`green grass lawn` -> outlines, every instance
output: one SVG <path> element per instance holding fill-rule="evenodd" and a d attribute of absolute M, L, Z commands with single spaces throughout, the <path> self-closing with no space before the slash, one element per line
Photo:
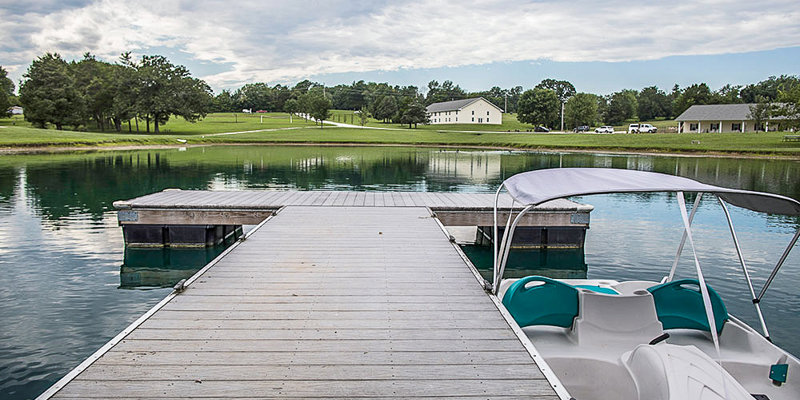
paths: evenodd
<path fill-rule="evenodd" d="M 210 115 L 200 122 L 188 123 L 180 119 L 175 119 L 166 124 L 161 134 L 80 132 L 32 128 L 18 117 L 0 120 L 0 147 L 165 145 L 227 143 L 343 143 L 376 144 L 444 145 L 471 147 L 492 147 L 534 149 L 574 149 L 616 151 L 659 152 L 776 154 L 800 156 L 800 142 L 782 142 L 783 132 L 682 134 L 668 133 L 631 135 L 627 134 L 539 134 L 523 132 L 503 132 L 525 126 L 512 117 L 504 119 L 504 125 L 447 125 L 421 126 L 417 129 L 371 121 L 369 125 L 392 129 L 383 130 L 327 127 L 323 129 L 295 116 L 290 124 L 286 113 L 266 113 L 262 124 L 260 115 L 222 113 Z M 246 132 L 236 134 L 210 136 L 222 132 Z"/>

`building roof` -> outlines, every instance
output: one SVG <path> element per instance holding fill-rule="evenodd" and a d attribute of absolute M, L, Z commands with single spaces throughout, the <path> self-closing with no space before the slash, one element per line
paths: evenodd
<path fill-rule="evenodd" d="M 492 103 L 482 97 L 477 98 L 473 98 L 458 100 L 444 102 L 434 103 L 430 104 L 426 109 L 429 113 L 435 112 L 439 112 L 460 110 L 469 105 L 480 100 L 482 100 L 501 111 L 503 110 Z"/>
<path fill-rule="evenodd" d="M 752 120 L 750 108 L 755 103 L 749 103 L 745 104 L 725 104 L 703 105 L 693 105 L 676 118 L 677 121 L 741 121 Z M 772 117 L 768 119 L 783 119 L 783 117 Z"/>

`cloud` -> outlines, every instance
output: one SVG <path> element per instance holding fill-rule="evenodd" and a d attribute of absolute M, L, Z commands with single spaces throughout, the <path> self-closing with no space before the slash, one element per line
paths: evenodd
<path fill-rule="evenodd" d="M 650 60 L 677 55 L 702 55 L 759 51 L 800 45 L 800 14 L 795 1 L 776 0 L 759 2 L 711 0 L 685 2 L 593 1 L 489 1 L 413 0 L 385 2 L 317 1 L 269 1 L 256 4 L 219 1 L 169 1 L 103 0 L 90 3 L 79 2 L 51 12 L 23 5 L 8 9 L 9 18 L 0 21 L 0 36 L 17 38 L 15 47 L 0 47 L 0 57 L 13 70 L 24 69 L 30 60 L 46 51 L 58 51 L 68 57 L 78 57 L 86 50 L 113 61 L 123 50 L 145 55 L 152 48 L 172 48 L 185 53 L 190 61 L 220 64 L 220 71 L 202 77 L 215 87 L 235 87 L 251 81 L 288 82 L 320 74 L 406 69 L 452 67 L 502 62 L 548 60 L 573 62 Z"/>

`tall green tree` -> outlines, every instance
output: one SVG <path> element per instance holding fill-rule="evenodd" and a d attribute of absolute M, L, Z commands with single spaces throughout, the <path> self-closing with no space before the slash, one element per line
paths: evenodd
<path fill-rule="evenodd" d="M 130 52 L 121 53 L 118 63 L 114 64 L 111 69 L 113 90 L 113 99 L 111 109 L 112 120 L 117 131 L 121 131 L 123 122 L 127 122 L 128 126 L 128 131 L 132 132 L 131 120 L 137 117 L 137 108 L 138 94 L 140 90 L 138 72 Z M 139 130 L 137 119 L 137 131 Z"/>
<path fill-rule="evenodd" d="M 800 86 L 800 77 L 793 75 L 782 75 L 778 77 L 772 75 L 767 79 L 754 84 L 747 85 L 740 90 L 740 95 L 744 103 L 754 103 L 758 102 L 758 95 L 769 101 L 776 101 L 780 95 L 780 92 L 784 92 L 792 90 L 795 86 Z"/>
<path fill-rule="evenodd" d="M 558 124 L 559 118 L 559 113 L 561 104 L 556 92 L 550 89 L 534 88 L 523 92 L 518 103 L 518 120 L 521 122 L 536 125 L 543 125 L 549 127 L 554 127 Z"/>
<path fill-rule="evenodd" d="M 76 86 L 74 77 L 71 72 L 68 64 L 58 53 L 48 53 L 35 59 L 24 75 L 25 80 L 20 87 L 20 101 L 25 110 L 25 119 L 36 126 L 44 128 L 48 122 L 54 124 L 59 131 L 66 125 L 77 127 L 81 125 L 85 106 L 82 96 Z"/>
<path fill-rule="evenodd" d="M 685 111 L 692 105 L 700 105 L 711 104 L 712 100 L 712 95 L 710 89 L 707 84 L 703 83 L 698 84 L 694 84 L 682 90 L 673 103 L 673 115 L 678 116 Z"/>
<path fill-rule="evenodd" d="M 568 128 L 574 128 L 583 125 L 591 126 L 596 123 L 598 116 L 598 96 L 593 94 L 585 93 L 577 93 L 566 102 L 565 109 L 565 122 Z"/>
<path fill-rule="evenodd" d="M 312 118 L 319 121 L 321 130 L 324 126 L 324 120 L 330 118 L 330 110 L 332 103 L 330 99 L 325 96 L 321 94 L 316 93 L 312 93 L 309 103 L 310 111 L 309 113 Z"/>
<path fill-rule="evenodd" d="M 358 111 L 361 126 L 365 126 L 368 121 L 370 114 L 369 110 L 366 106 L 362 106 L 362 108 Z"/>
<path fill-rule="evenodd" d="M 553 90 L 556 94 L 562 107 L 561 110 L 561 114 L 562 122 L 564 117 L 563 113 L 564 111 L 563 106 L 569 98 L 575 95 L 576 91 L 574 86 L 569 82 L 564 80 L 546 79 L 537 84 L 536 88 L 540 88 Z"/>
<path fill-rule="evenodd" d="M 778 104 L 775 111 L 775 115 L 785 117 L 781 122 L 783 129 L 792 128 L 796 130 L 800 129 L 800 85 L 798 85 L 786 90 L 781 90 L 778 97 Z"/>
<path fill-rule="evenodd" d="M 607 108 L 604 117 L 604 121 L 609 124 L 618 124 L 628 119 L 635 118 L 637 108 L 636 91 L 634 90 L 626 89 L 612 94 L 609 100 Z"/>
<path fill-rule="evenodd" d="M 760 95 L 756 97 L 756 103 L 750 105 L 749 108 L 750 112 L 748 117 L 754 121 L 754 126 L 756 131 L 764 129 L 764 123 L 769 120 L 772 115 L 773 107 L 772 103 L 765 97 Z"/>
<path fill-rule="evenodd" d="M 413 123 L 415 129 L 417 126 L 417 124 L 427 124 L 429 120 L 425 105 L 420 101 L 415 99 L 415 100 L 411 102 L 405 110 L 400 119 L 400 122 L 404 124 L 408 124 L 410 129 Z"/>
<path fill-rule="evenodd" d="M 643 89 L 638 93 L 637 100 L 637 113 L 640 120 L 651 120 L 660 117 L 668 117 L 671 112 L 671 102 L 666 93 L 655 86 L 651 86 Z"/>
<path fill-rule="evenodd" d="M 14 89 L 15 87 L 13 82 L 7 75 L 7 71 L 0 65 L 0 116 L 7 116 L 11 115 L 10 110 L 11 105 L 12 107 L 12 99 L 14 95 Z"/>
<path fill-rule="evenodd" d="M 144 115 L 148 123 L 148 133 L 150 120 L 154 121 L 154 132 L 159 134 L 159 126 L 167 122 L 171 115 L 180 116 L 188 121 L 193 122 L 205 116 L 211 104 L 211 90 L 204 81 L 191 77 L 188 70 L 184 66 L 171 64 L 165 57 L 157 55 L 155 56 L 143 56 L 137 68 L 140 81 L 140 90 L 137 105 L 140 114 Z"/>
<path fill-rule="evenodd" d="M 397 114 L 398 110 L 398 105 L 397 101 L 394 96 L 385 96 L 378 102 L 376 107 L 372 114 L 376 119 L 379 119 L 386 123 Z"/>
<path fill-rule="evenodd" d="M 75 84 L 86 106 L 82 118 L 83 124 L 88 126 L 89 120 L 94 120 L 97 128 L 104 132 L 111 117 L 114 97 L 116 88 L 113 83 L 112 67 L 109 63 L 97 60 L 91 53 L 85 53 L 83 59 L 76 63 L 69 64 L 75 79 Z"/>

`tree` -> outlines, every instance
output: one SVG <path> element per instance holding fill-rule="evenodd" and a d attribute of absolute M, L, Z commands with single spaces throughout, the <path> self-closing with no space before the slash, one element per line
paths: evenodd
<path fill-rule="evenodd" d="M 362 107 L 358 112 L 361 126 L 365 126 L 368 121 L 368 119 L 370 115 L 368 108 L 366 106 L 362 106 Z"/>
<path fill-rule="evenodd" d="M 111 113 L 114 124 L 117 131 L 121 131 L 121 126 L 123 121 L 128 121 L 128 132 L 132 131 L 130 120 L 136 118 L 137 114 L 137 104 L 139 89 L 138 85 L 140 81 L 135 63 L 132 58 L 130 52 L 126 52 L 121 55 L 118 63 L 112 66 L 112 82 L 114 94 L 111 109 Z M 137 133 L 139 131 L 137 119 Z"/>
<path fill-rule="evenodd" d="M 224 90 L 214 97 L 211 110 L 214 112 L 233 112 L 237 111 L 237 107 L 235 98 L 229 90 Z"/>
<path fill-rule="evenodd" d="M 671 103 L 669 98 L 666 93 L 655 86 L 651 86 L 643 89 L 638 93 L 637 100 L 637 113 L 640 120 L 651 120 L 660 117 L 668 117 L 671 112 Z"/>
<path fill-rule="evenodd" d="M 549 79 L 545 79 L 538 84 L 535 88 L 540 88 L 553 90 L 556 94 L 561 104 L 561 128 L 563 131 L 564 111 L 563 106 L 566 101 L 576 93 L 575 87 L 568 81 Z"/>
<path fill-rule="evenodd" d="M 760 95 L 756 97 L 756 103 L 749 105 L 750 114 L 748 118 L 753 119 L 754 123 L 755 130 L 764 129 L 764 124 L 771 116 L 773 106 L 767 99 L 766 97 Z"/>
<path fill-rule="evenodd" d="M 372 114 L 376 119 L 379 119 L 386 123 L 398 112 L 398 105 L 396 100 L 394 96 L 384 96 L 380 101 L 375 108 Z"/>
<path fill-rule="evenodd" d="M 62 130 L 64 125 L 71 125 L 76 127 L 80 125 L 84 107 L 83 99 L 75 85 L 75 80 L 71 73 L 69 66 L 58 53 L 47 53 L 33 61 L 27 72 L 23 75 L 27 80 L 20 85 L 20 101 L 25 109 L 24 118 L 36 126 L 44 128 L 48 122 L 54 124 L 58 130 Z"/>
<path fill-rule="evenodd" d="M 776 107 L 775 114 L 786 118 L 781 123 L 786 125 L 785 128 L 800 129 L 800 84 L 790 89 L 780 91 L 778 99 L 778 107 Z"/>
<path fill-rule="evenodd" d="M 711 104 L 711 92 L 708 86 L 704 83 L 694 84 L 686 88 L 678 95 L 673 104 L 673 115 L 678 116 L 685 111 L 692 105 L 700 105 Z"/>
<path fill-rule="evenodd" d="M 636 92 L 635 90 L 626 89 L 612 94 L 609 100 L 604 119 L 605 122 L 612 125 L 621 123 L 627 119 L 634 118 L 637 109 Z"/>
<path fill-rule="evenodd" d="M 463 99 L 467 97 L 467 93 L 459 86 L 454 84 L 452 81 L 448 80 L 444 81 L 440 86 L 439 82 L 434 80 L 429 82 L 428 87 L 428 92 L 424 103 L 427 105 L 434 103 L 455 100 Z"/>
<path fill-rule="evenodd" d="M 137 109 L 147 120 L 149 133 L 149 123 L 151 119 L 154 123 L 154 132 L 159 134 L 159 125 L 167 122 L 171 115 L 181 116 L 188 121 L 193 122 L 206 115 L 211 103 L 211 90 L 204 81 L 191 77 L 188 70 L 184 66 L 171 64 L 164 56 L 143 56 L 137 68 L 140 86 L 139 98 L 137 102 Z"/>
<path fill-rule="evenodd" d="M 426 108 L 420 101 L 414 99 L 408 106 L 400 118 L 400 122 L 404 124 L 408 124 L 410 129 L 413 123 L 415 129 L 418 123 L 426 124 L 430 121 L 427 113 Z"/>
<path fill-rule="evenodd" d="M 769 101 L 773 101 L 777 100 L 781 92 L 791 91 L 795 87 L 800 85 L 800 78 L 792 75 L 782 75 L 778 77 L 772 76 L 765 80 L 754 84 L 747 85 L 740 90 L 740 95 L 744 103 L 754 103 L 758 102 L 758 95 Z"/>
<path fill-rule="evenodd" d="M 518 120 L 521 122 L 536 125 L 542 125 L 550 127 L 554 127 L 558 122 L 560 103 L 555 91 L 548 89 L 536 88 L 524 92 L 520 97 L 518 105 Z"/>
<path fill-rule="evenodd" d="M 111 64 L 97 60 L 94 56 L 87 52 L 82 60 L 76 63 L 71 63 L 70 68 L 75 79 L 75 85 L 83 99 L 86 106 L 84 110 L 85 114 L 81 118 L 82 124 L 88 126 L 88 120 L 94 120 L 100 131 L 105 131 L 106 123 L 110 120 L 115 92 L 115 88 L 112 81 L 113 80 Z"/>
<path fill-rule="evenodd" d="M 577 93 L 566 102 L 565 109 L 565 120 L 568 128 L 572 128 L 583 125 L 593 126 L 597 120 L 598 112 L 598 96 L 587 93 Z"/>
<path fill-rule="evenodd" d="M 14 84 L 12 80 L 7 77 L 7 71 L 0 65 L 0 117 L 7 116 L 11 115 L 9 110 L 12 105 L 12 98 L 14 95 Z"/>
<path fill-rule="evenodd" d="M 300 106 L 297 99 L 288 99 L 284 104 L 284 110 L 285 112 L 289 113 L 290 119 L 290 123 L 292 120 L 292 116 L 296 113 L 300 111 Z"/>
<path fill-rule="evenodd" d="M 308 98 L 309 113 L 311 117 L 319 122 L 322 129 L 324 126 L 324 121 L 330 117 L 330 109 L 332 105 L 332 101 L 323 95 L 324 94 L 311 92 L 307 95 L 311 97 Z"/>

